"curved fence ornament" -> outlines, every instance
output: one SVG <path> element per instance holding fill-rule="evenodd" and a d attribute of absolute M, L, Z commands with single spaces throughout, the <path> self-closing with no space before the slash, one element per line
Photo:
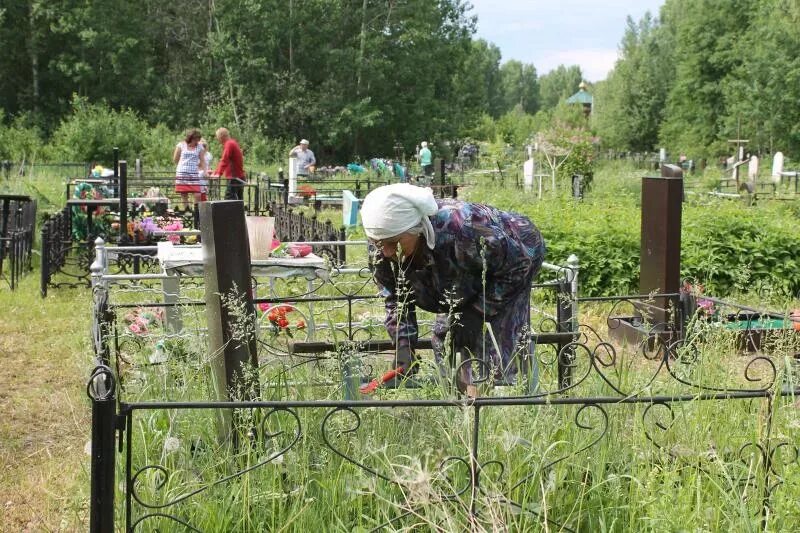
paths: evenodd
<path fill-rule="evenodd" d="M 156 483 L 152 488 L 153 492 L 158 492 L 166 486 L 170 480 L 170 472 L 166 467 L 156 464 L 149 464 L 138 469 L 129 479 L 130 495 L 139 505 L 149 509 L 164 509 L 178 504 L 214 487 L 228 482 L 260 468 L 283 456 L 299 441 L 302 434 L 302 424 L 298 415 L 293 409 L 276 408 L 268 411 L 261 422 L 258 434 L 248 433 L 261 447 L 269 440 L 274 439 L 287 433 L 283 430 L 271 432 L 267 430 L 266 425 L 270 417 L 278 413 L 288 413 L 295 424 L 295 431 L 290 436 L 288 443 L 279 447 L 265 458 L 248 467 L 205 484 L 197 489 L 186 492 L 160 503 L 145 500 L 139 493 L 139 483 L 140 477 L 152 477 L 154 472 L 157 478 Z"/>
<path fill-rule="evenodd" d="M 115 398 L 116 390 L 116 379 L 113 371 L 108 366 L 102 365 L 97 365 L 92 372 L 86 387 L 86 392 L 89 399 L 95 402 L 107 401 Z"/>

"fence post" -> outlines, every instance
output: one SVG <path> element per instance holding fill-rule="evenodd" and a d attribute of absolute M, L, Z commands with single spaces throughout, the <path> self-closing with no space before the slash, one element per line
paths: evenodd
<path fill-rule="evenodd" d="M 341 265 L 346 265 L 346 250 L 347 246 L 343 244 L 338 246 L 338 259 Z M 346 231 L 346 227 L 342 226 L 339 231 L 339 239 L 342 243 L 347 240 Z"/>
<path fill-rule="evenodd" d="M 288 207 L 289 201 L 289 178 L 282 178 L 283 174 L 281 171 L 279 174 L 282 179 L 283 187 L 283 201 L 284 207 Z"/>
<path fill-rule="evenodd" d="M 118 198 L 119 196 L 120 230 L 120 234 L 118 240 L 118 244 L 123 245 L 128 242 L 127 221 L 128 221 L 127 182 L 127 161 L 119 161 L 119 177 L 118 181 L 119 191 Z"/>
<path fill-rule="evenodd" d="M 92 402 L 91 476 L 90 513 L 90 533 L 114 532 L 115 458 L 116 406 L 115 380 L 111 369 L 104 365 L 98 365 L 94 370 L 87 386 L 87 393 Z"/>
<path fill-rule="evenodd" d="M 50 263 L 50 223 L 48 218 L 42 225 L 40 238 L 41 242 L 40 269 L 40 293 L 42 298 L 47 297 L 47 291 L 50 275 L 49 271 Z"/>
<path fill-rule="evenodd" d="M 557 322 L 557 332 L 562 333 L 572 332 L 573 328 L 572 303 L 570 296 L 571 283 L 568 281 L 558 283 L 556 308 Z M 558 353 L 558 388 L 562 389 L 570 386 L 572 381 L 572 367 L 574 360 L 575 352 L 574 347 L 570 346 L 572 340 L 566 341 L 562 340 L 557 343 Z"/>
<path fill-rule="evenodd" d="M 579 324 L 579 312 L 578 308 L 579 286 L 579 277 L 578 279 L 580 268 L 578 255 L 572 254 L 567 258 L 568 276 L 568 280 L 570 284 L 570 294 L 572 305 L 572 326 L 571 330 L 574 334 L 578 332 Z"/>

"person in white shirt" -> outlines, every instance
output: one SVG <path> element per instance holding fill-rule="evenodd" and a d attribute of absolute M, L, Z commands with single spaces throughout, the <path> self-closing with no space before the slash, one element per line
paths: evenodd
<path fill-rule="evenodd" d="M 289 156 L 297 159 L 297 175 L 302 176 L 307 176 L 315 171 L 316 160 L 313 152 L 308 148 L 309 144 L 309 140 L 302 139 L 299 145 L 296 146 L 290 151 Z"/>

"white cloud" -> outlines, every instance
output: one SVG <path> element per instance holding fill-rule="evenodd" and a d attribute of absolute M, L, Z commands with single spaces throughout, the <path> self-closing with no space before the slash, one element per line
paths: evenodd
<path fill-rule="evenodd" d="M 637 20 L 647 11 L 657 14 L 664 0 L 605 0 L 601 2 L 594 0 L 470 0 L 474 7 L 473 13 L 478 16 L 477 36 L 491 41 L 501 49 L 503 60 L 514 59 L 534 64 L 539 74 L 543 74 L 561 64 L 579 64 L 588 81 L 598 81 L 605 78 L 617 59 L 617 48 L 624 33 L 628 14 Z"/>
<path fill-rule="evenodd" d="M 540 76 L 561 65 L 579 65 L 587 81 L 595 82 L 606 78 L 607 74 L 613 67 L 618 58 L 618 49 L 586 48 L 587 49 L 576 49 L 553 51 L 542 54 L 536 66 Z"/>

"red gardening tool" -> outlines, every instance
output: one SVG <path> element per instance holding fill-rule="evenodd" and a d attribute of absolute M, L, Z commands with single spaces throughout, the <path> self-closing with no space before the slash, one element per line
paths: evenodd
<path fill-rule="evenodd" d="M 394 369 L 389 370 L 386 372 L 379 378 L 374 379 L 368 383 L 360 387 L 361 394 L 372 394 L 380 386 L 397 377 L 405 372 L 405 366 L 401 366 Z"/>

